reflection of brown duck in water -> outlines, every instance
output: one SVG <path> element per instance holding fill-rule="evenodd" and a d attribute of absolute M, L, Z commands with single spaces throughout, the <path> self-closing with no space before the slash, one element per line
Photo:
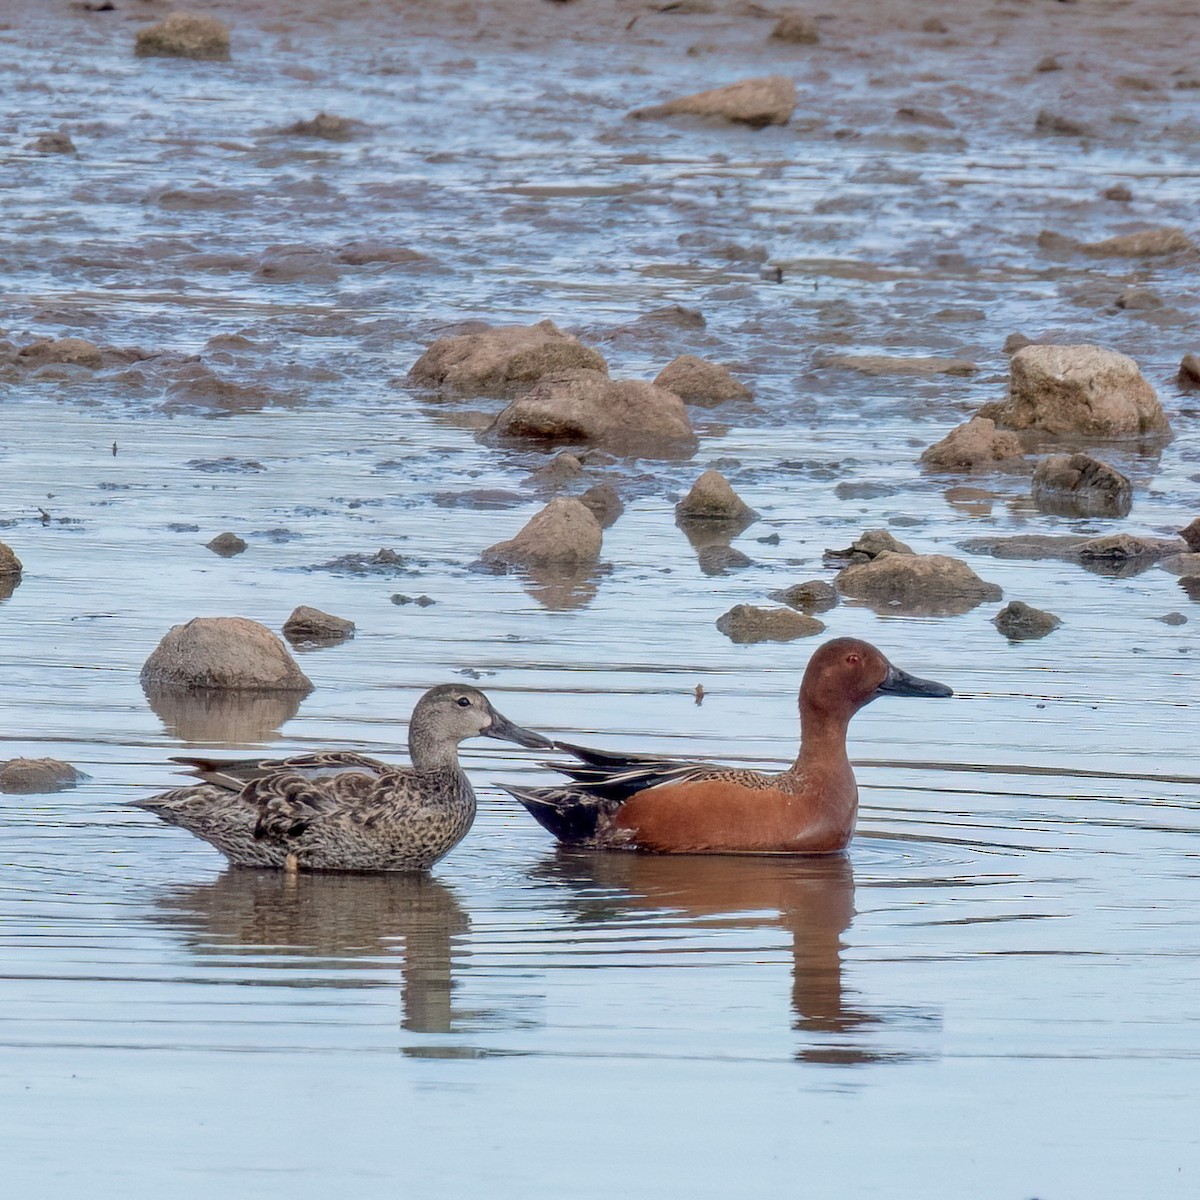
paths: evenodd
<path fill-rule="evenodd" d="M 797 1058 L 818 1062 L 861 1063 L 897 1056 L 861 1045 L 861 1035 L 888 1022 L 887 1011 L 870 1012 L 853 1004 L 842 983 L 842 936 L 854 918 L 854 877 L 851 862 L 843 855 L 816 858 L 622 855 L 562 851 L 543 867 L 541 874 L 578 888 L 604 888 L 605 894 L 578 893 L 575 903 L 581 919 L 611 919 L 615 913 L 635 909 L 654 909 L 685 914 L 695 927 L 729 928 L 732 916 L 742 928 L 779 927 L 791 934 L 793 969 L 791 996 L 794 1029 L 821 1038 L 797 1052 Z M 607 889 L 617 889 L 625 895 L 615 896 Z M 713 944 L 727 951 L 726 942 Z"/>
<path fill-rule="evenodd" d="M 396 941 L 403 940 L 402 987 L 405 1029 L 417 1032 L 450 1032 L 452 1028 L 452 966 L 456 940 L 469 930 L 469 920 L 451 890 L 428 875 L 418 873 L 285 875 L 277 872 L 231 870 L 212 883 L 171 890 L 156 898 L 156 919 L 186 932 L 193 953 L 253 956 L 258 967 L 274 965 L 296 973 L 296 957 L 324 960 L 389 956 L 379 964 L 381 970 L 394 971 Z"/>

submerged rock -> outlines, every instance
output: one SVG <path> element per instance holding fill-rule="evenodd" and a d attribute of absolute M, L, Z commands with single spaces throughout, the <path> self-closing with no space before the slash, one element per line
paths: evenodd
<path fill-rule="evenodd" d="M 945 555 L 902 554 L 886 551 L 867 562 L 852 564 L 844 568 L 835 578 L 835 585 L 845 596 L 884 604 L 903 610 L 931 612 L 963 612 L 983 602 L 1002 598 L 1001 588 L 979 578 L 966 563 Z"/>
<path fill-rule="evenodd" d="M 993 619 L 993 623 L 1004 636 L 1013 641 L 1038 639 L 1051 633 L 1061 625 L 1061 620 L 1050 613 L 1030 606 L 1020 601 L 1010 601 Z"/>
<path fill-rule="evenodd" d="M 930 467 L 961 470 L 987 469 L 997 463 L 1023 458 L 1023 451 L 1017 435 L 1010 431 L 997 429 L 994 421 L 986 417 L 976 416 L 952 430 L 940 441 L 927 448 L 920 456 L 920 461 Z"/>
<path fill-rule="evenodd" d="M 237 535 L 228 530 L 216 536 L 206 544 L 206 548 L 222 557 L 231 557 L 244 552 L 247 548 L 247 543 Z"/>
<path fill-rule="evenodd" d="M 196 618 L 185 624 L 174 626 L 163 638 L 142 668 L 140 679 L 145 689 L 206 689 L 295 692 L 307 693 L 314 685 L 301 671 L 279 638 L 259 622 L 239 617 Z"/>
<path fill-rule="evenodd" d="M 826 628 L 823 622 L 789 608 L 763 608 L 745 604 L 735 606 L 716 620 L 716 628 L 736 643 L 747 644 L 765 641 L 788 641 L 821 633 Z"/>
<path fill-rule="evenodd" d="M 595 371 L 580 370 L 547 377 L 509 404 L 482 435 L 487 440 L 504 442 L 527 440 L 551 444 L 591 445 L 630 457 L 669 458 L 689 457 L 698 445 L 682 400 L 673 393 L 643 381 L 614 381 Z"/>
<path fill-rule="evenodd" d="M 322 644 L 333 644 L 353 637 L 356 627 L 354 622 L 308 606 L 299 606 L 289 615 L 282 628 L 283 636 L 293 645 L 309 643 Z"/>
<path fill-rule="evenodd" d="M 722 473 L 714 469 L 708 469 L 699 476 L 685 497 L 675 505 L 675 510 L 677 522 L 713 521 L 737 524 L 743 529 L 758 519 L 758 514 L 738 496 Z"/>
<path fill-rule="evenodd" d="M 1078 516 L 1126 516 L 1132 507 L 1132 487 L 1128 478 L 1109 465 L 1086 454 L 1056 455 L 1043 459 L 1034 471 L 1032 482 L 1032 500 L 1041 511 L 1057 515 Z"/>
<path fill-rule="evenodd" d="M 0 762 L 0 792 L 12 794 L 31 794 L 56 792 L 73 787 L 87 777 L 68 763 L 52 758 L 15 758 Z"/>
<path fill-rule="evenodd" d="M 837 590 L 827 582 L 819 580 L 812 580 L 769 593 L 768 598 L 782 603 L 792 608 L 809 614 L 826 611 L 836 606 L 838 602 Z"/>
<path fill-rule="evenodd" d="M 1035 429 L 1054 434 L 1079 434 L 1102 437 L 1170 434 L 1169 423 L 1153 389 L 1141 374 L 1135 362 L 1123 354 L 1091 345 L 1029 345 L 1012 355 L 1009 397 L 1003 401 L 984 406 L 979 415 L 993 419 L 1000 426 L 1016 430 Z"/>
<path fill-rule="evenodd" d="M 1182 229 L 1175 227 L 1167 227 L 1140 231 L 1135 233 L 1116 236 L 1097 242 L 1081 244 L 1081 250 L 1098 257 L 1154 257 L 1196 251 L 1196 246 Z"/>
<path fill-rule="evenodd" d="M 711 406 L 734 400 L 745 400 L 751 397 L 751 391 L 736 379 L 724 366 L 687 354 L 677 357 L 662 370 L 654 380 L 654 385 L 672 392 L 680 397 L 686 403 L 701 406 Z"/>
<path fill-rule="evenodd" d="M 139 56 L 162 56 L 206 60 L 227 60 L 230 56 L 230 27 L 213 16 L 176 12 L 166 17 L 162 22 L 139 30 L 136 36 L 135 54 Z"/>
<path fill-rule="evenodd" d="M 591 510 L 577 499 L 561 497 L 553 500 L 529 521 L 515 537 L 487 548 L 480 557 L 485 564 L 500 566 L 559 566 L 567 568 L 594 565 L 598 560 L 602 545 L 602 528 Z"/>
<path fill-rule="evenodd" d="M 102 354 L 99 347 L 86 339 L 71 337 L 59 339 L 43 339 L 22 348 L 19 352 L 19 358 L 24 365 L 38 366 L 49 363 L 59 363 L 83 366 L 90 368 L 99 368 L 102 364 Z"/>
<path fill-rule="evenodd" d="M 663 103 L 635 110 L 628 115 L 640 119 L 688 115 L 718 118 L 759 128 L 774 124 L 786 124 L 794 112 L 797 101 L 795 84 L 789 77 L 777 75 L 747 79 L 719 88 L 689 95 Z"/>
<path fill-rule="evenodd" d="M 607 365 L 599 352 L 584 346 L 574 337 L 560 330 L 552 321 L 545 320 L 535 325 L 496 327 L 479 332 L 437 339 L 420 357 L 410 370 L 409 377 L 415 383 L 464 396 L 487 395 L 505 397 L 548 376 L 569 371 L 583 371 L 607 375 Z"/>

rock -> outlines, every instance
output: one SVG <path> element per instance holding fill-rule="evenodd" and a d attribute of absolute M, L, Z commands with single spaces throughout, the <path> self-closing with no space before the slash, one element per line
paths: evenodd
<path fill-rule="evenodd" d="M 146 27 L 138 31 L 135 44 L 135 54 L 139 56 L 162 56 L 206 60 L 228 60 L 230 56 L 230 28 L 212 16 L 175 12 L 158 24 Z"/>
<path fill-rule="evenodd" d="M 23 568 L 22 563 L 11 548 L 6 544 L 0 541 L 0 579 L 7 579 L 21 576 Z"/>
<path fill-rule="evenodd" d="M 602 483 L 590 488 L 578 496 L 579 501 L 591 511 L 602 528 L 609 528 L 624 512 L 624 505 L 612 484 Z"/>
<path fill-rule="evenodd" d="M 779 18 L 770 35 L 770 39 L 792 44 L 805 45 L 817 44 L 820 40 L 815 19 L 803 11 L 796 10 L 784 12 Z"/>
<path fill-rule="evenodd" d="M 792 608 L 809 614 L 826 611 L 836 606 L 838 602 L 837 590 L 825 581 L 813 580 L 793 585 L 788 588 L 769 593 L 768 598 L 783 603 Z"/>
<path fill-rule="evenodd" d="M 989 467 L 997 463 L 1023 457 L 1023 451 L 1017 435 L 1010 431 L 999 431 L 992 419 L 976 416 L 952 430 L 945 437 L 922 452 L 920 462 L 931 467 L 968 470 Z"/>
<path fill-rule="evenodd" d="M 1046 636 L 1061 625 L 1061 620 L 1052 614 L 1032 607 L 1020 601 L 1010 601 L 993 619 L 993 623 L 1004 636 L 1013 641 L 1032 640 Z"/>
<path fill-rule="evenodd" d="M 28 143 L 26 148 L 41 153 L 76 154 L 76 148 L 70 136 L 66 132 L 58 131 L 41 133 L 33 142 Z"/>
<path fill-rule="evenodd" d="M 751 391 L 737 380 L 724 366 L 687 354 L 677 357 L 662 370 L 653 382 L 656 387 L 663 388 L 677 395 L 686 403 L 702 406 L 711 406 L 733 400 L 746 400 L 751 398 Z"/>
<path fill-rule="evenodd" d="M 753 560 L 741 551 L 727 545 L 709 545 L 701 548 L 698 553 L 698 561 L 701 571 L 708 576 L 722 575 L 734 570 L 742 569 L 754 565 Z"/>
<path fill-rule="evenodd" d="M 414 604 L 418 607 L 429 607 L 435 605 L 436 601 L 427 595 L 422 595 L 415 597 L 399 593 L 391 595 L 391 603 L 398 606 L 405 606 L 409 604 Z"/>
<path fill-rule="evenodd" d="M 1032 482 L 1033 503 L 1043 512 L 1070 516 L 1126 516 L 1132 507 L 1132 488 L 1129 479 L 1109 465 L 1086 454 L 1056 455 L 1043 459 L 1034 471 Z"/>
<path fill-rule="evenodd" d="M 886 605 L 903 610 L 931 612 L 965 612 L 980 603 L 1001 598 L 1001 588 L 979 578 L 964 562 L 945 555 L 917 555 L 885 551 L 869 561 L 846 566 L 835 578 L 835 585 L 843 595 Z"/>
<path fill-rule="evenodd" d="M 306 643 L 331 644 L 353 637 L 356 627 L 353 621 L 341 618 L 309 606 L 297 606 L 289 616 L 282 627 L 283 636 L 293 645 Z"/>
<path fill-rule="evenodd" d="M 1080 248 L 1087 253 L 1100 257 L 1154 257 L 1196 251 L 1196 245 L 1181 228 L 1165 227 L 1112 237 L 1095 243 L 1083 243 Z"/>
<path fill-rule="evenodd" d="M 373 554 L 359 553 L 349 553 L 310 568 L 354 575 L 370 575 L 389 576 L 412 573 L 412 569 L 405 558 L 392 548 L 381 548 Z"/>
<path fill-rule="evenodd" d="M 1172 611 L 1156 619 L 1170 626 L 1178 626 L 1188 623 L 1188 618 L 1184 614 L 1177 611 Z"/>
<path fill-rule="evenodd" d="M 1036 429 L 1055 434 L 1079 434 L 1104 438 L 1152 434 L 1170 436 L 1170 426 L 1154 391 L 1130 357 L 1092 345 L 1028 345 L 1010 359 L 1010 390 L 1006 400 L 983 406 L 979 415 L 992 418 L 998 426 L 1017 430 Z"/>
<path fill-rule="evenodd" d="M 1117 184 L 1107 188 L 1101 193 L 1103 198 L 1110 201 L 1126 203 L 1133 201 L 1133 194 L 1130 188 L 1123 184 Z"/>
<path fill-rule="evenodd" d="M 375 240 L 365 240 L 348 242 L 339 248 L 336 257 L 340 263 L 352 266 L 363 266 L 376 264 L 405 265 L 428 262 L 428 256 L 405 245 Z"/>
<path fill-rule="evenodd" d="M 686 497 L 675 505 L 676 522 L 710 521 L 738 523 L 743 529 L 757 519 L 758 514 L 741 500 L 721 472 L 709 468 L 697 478 Z"/>
<path fill-rule="evenodd" d="M 1200 576 L 1200 553 L 1191 552 L 1172 555 L 1161 560 L 1162 568 L 1175 575 L 1186 577 L 1195 577 Z"/>
<path fill-rule="evenodd" d="M 1118 296 L 1115 302 L 1117 308 L 1124 310 L 1151 310 L 1163 307 L 1163 301 L 1157 294 L 1150 289 L 1143 287 L 1133 287 L 1124 290 Z"/>
<path fill-rule="evenodd" d="M 498 327 L 475 333 L 437 339 L 420 357 L 410 370 L 409 377 L 415 383 L 463 396 L 486 395 L 505 397 L 550 375 L 571 371 L 584 371 L 607 375 L 607 366 L 602 356 L 555 326 L 552 321 L 545 320 L 533 326 Z"/>
<path fill-rule="evenodd" d="M 1181 360 L 1178 375 L 1179 381 L 1185 385 L 1191 387 L 1200 386 L 1200 356 L 1188 352 Z"/>
<path fill-rule="evenodd" d="M 945 34 L 949 32 L 949 27 L 940 18 L 934 17 L 930 17 L 921 22 L 918 28 L 921 32 L 933 34 Z"/>
<path fill-rule="evenodd" d="M 715 621 L 717 629 L 736 643 L 747 644 L 765 641 L 788 641 L 821 633 L 827 628 L 820 620 L 788 608 L 763 608 L 740 603 Z"/>
<path fill-rule="evenodd" d="M 300 120 L 279 130 L 281 134 L 293 136 L 315 137 L 327 140 L 341 141 L 350 140 L 363 126 L 363 122 L 322 111 L 312 118 Z"/>
<path fill-rule="evenodd" d="M 559 452 L 547 463 L 533 471 L 529 477 L 530 482 L 544 489 L 555 489 L 583 474 L 583 464 L 577 456 L 568 452 Z"/>
<path fill-rule="evenodd" d="M 30 759 L 25 757 L 0 762 L 0 793 L 19 794 L 50 793 L 73 787 L 87 777 L 66 762 L 51 758 Z"/>
<path fill-rule="evenodd" d="M 1088 539 L 1074 535 L 1021 534 L 1010 536 L 990 536 L 968 539 L 958 544 L 960 548 L 970 553 L 988 555 L 1002 560 L 1059 561 L 1078 561 L 1078 548 Z"/>
<path fill-rule="evenodd" d="M 635 325 L 662 326 L 680 329 L 705 329 L 708 321 L 700 310 L 692 309 L 677 303 L 650 310 L 637 318 Z"/>
<path fill-rule="evenodd" d="M 1052 55 L 1048 55 L 1040 59 L 1034 68 L 1037 73 L 1047 73 L 1057 71 L 1062 69 L 1061 64 L 1056 56 Z"/>
<path fill-rule="evenodd" d="M 813 365 L 817 367 L 844 367 L 871 376 L 895 375 L 914 376 L 924 376 L 942 374 L 961 376 L 969 375 L 977 369 L 974 363 L 964 359 L 935 356 L 847 355 L 820 353 L 815 355 Z"/>
<path fill-rule="evenodd" d="M 1007 336 L 1003 345 L 1003 351 L 1010 356 L 1025 347 L 1034 344 L 1033 340 L 1019 332 L 1013 332 Z"/>
<path fill-rule="evenodd" d="M 579 370 L 547 377 L 509 404 L 482 435 L 487 440 L 502 442 L 529 440 L 551 444 L 591 445 L 632 457 L 667 458 L 689 457 L 698 445 L 683 403 L 675 394 L 643 381 L 612 381 L 596 371 Z"/>
<path fill-rule="evenodd" d="M 831 560 L 858 563 L 868 562 L 883 553 L 912 554 L 912 549 L 908 545 L 897 540 L 887 530 L 870 530 L 865 532 L 845 550 L 827 550 L 824 557 Z"/>
<path fill-rule="evenodd" d="M 1179 531 L 1189 550 L 1200 552 L 1200 516 Z M 0 574 L 4 573 L 3 555 L 4 547 L 0 543 Z M 19 573 L 19 563 L 17 567 Z"/>
<path fill-rule="evenodd" d="M 602 544 L 601 526 L 589 508 L 576 499 L 559 497 L 553 500 L 540 512 L 534 516 L 514 538 L 494 545 L 484 551 L 481 558 L 484 563 L 499 566 L 553 566 L 570 567 L 594 564 L 598 560 Z"/>
<path fill-rule="evenodd" d="M 797 101 L 795 85 L 789 77 L 776 75 L 743 80 L 727 86 L 686 96 L 664 103 L 635 110 L 629 116 L 639 119 L 657 118 L 684 115 L 718 118 L 759 128 L 774 124 L 785 125 L 794 113 Z"/>
<path fill-rule="evenodd" d="M 210 689 L 307 693 L 312 687 L 311 681 L 302 673 L 281 640 L 262 624 L 241 617 L 196 618 L 184 625 L 174 626 L 163 638 L 143 666 L 140 678 L 145 689 Z"/>
<path fill-rule="evenodd" d="M 62 363 L 82 366 L 90 368 L 99 368 L 102 364 L 102 357 L 100 348 L 88 340 L 74 337 L 59 339 L 46 339 L 35 342 L 19 350 L 19 358 L 26 365 L 39 366 L 48 363 Z"/>
<path fill-rule="evenodd" d="M 1120 533 L 1086 540 L 1076 548 L 1076 555 L 1082 561 L 1101 561 L 1119 564 L 1138 559 L 1153 561 L 1179 554 L 1186 544 L 1177 538 L 1146 538 L 1124 533 Z"/>
<path fill-rule="evenodd" d="M 1034 127 L 1037 132 L 1050 135 L 1080 137 L 1084 137 L 1090 135 L 1090 130 L 1087 125 L 1071 117 L 1043 109 L 1038 112 Z"/>
<path fill-rule="evenodd" d="M 224 557 L 231 557 L 246 551 L 247 543 L 236 534 L 226 531 L 216 536 L 206 544 L 206 548 L 218 555 Z"/>
<path fill-rule="evenodd" d="M 337 279 L 340 272 L 340 265 L 326 248 L 298 243 L 286 243 L 266 247 L 260 255 L 254 275 L 255 279 L 273 283 L 310 282 L 328 282 Z"/>

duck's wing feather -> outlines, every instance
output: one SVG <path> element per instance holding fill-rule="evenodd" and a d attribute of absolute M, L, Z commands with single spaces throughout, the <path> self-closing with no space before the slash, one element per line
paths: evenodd
<path fill-rule="evenodd" d="M 172 757 L 171 761 L 182 765 L 191 774 L 207 783 L 231 792 L 241 792 L 248 784 L 275 776 L 296 776 L 311 780 L 336 776 L 349 772 L 368 775 L 377 778 L 383 773 L 397 770 L 377 760 L 350 751 L 329 751 L 280 759 L 249 759 L 227 760 L 203 757 L 185 756 Z"/>

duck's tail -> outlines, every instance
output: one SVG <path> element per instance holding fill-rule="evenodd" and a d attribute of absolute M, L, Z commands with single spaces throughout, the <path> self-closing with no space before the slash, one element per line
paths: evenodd
<path fill-rule="evenodd" d="M 505 786 L 504 790 L 518 800 L 540 824 L 561 842 L 568 845 L 585 845 L 594 841 L 601 818 L 615 807 L 611 802 L 583 791 L 567 787 L 552 789 L 530 789 Z"/>

